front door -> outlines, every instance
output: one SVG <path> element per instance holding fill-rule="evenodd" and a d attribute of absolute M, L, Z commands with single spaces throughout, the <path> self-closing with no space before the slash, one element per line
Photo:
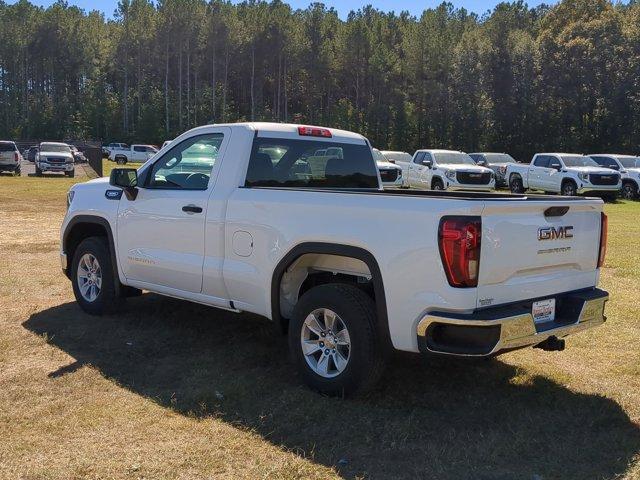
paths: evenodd
<path fill-rule="evenodd" d="M 127 280 L 193 293 L 200 293 L 202 289 L 205 251 L 205 224 L 209 197 L 214 187 L 218 161 L 225 136 L 222 130 L 189 137 L 177 144 L 140 174 L 137 199 L 129 200 L 123 195 L 120 201 L 117 225 L 117 246 L 121 267 Z"/>

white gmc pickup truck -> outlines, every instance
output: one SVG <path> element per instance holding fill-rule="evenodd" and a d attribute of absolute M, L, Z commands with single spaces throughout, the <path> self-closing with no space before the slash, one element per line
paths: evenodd
<path fill-rule="evenodd" d="M 263 315 L 288 334 L 291 356 L 305 382 L 313 388 L 331 394 L 349 394 L 363 391 L 377 382 L 391 349 L 446 356 L 485 357 L 528 346 L 561 351 L 566 335 L 603 323 L 607 293 L 596 288 L 606 246 L 606 220 L 600 199 L 395 190 L 383 191 L 369 141 L 358 134 L 329 128 L 263 123 L 208 125 L 185 132 L 139 169 L 116 168 L 110 177 L 74 185 L 68 193 L 68 211 L 61 228 L 61 262 L 80 307 L 92 315 L 112 311 L 126 297 L 146 290 L 236 312 L 245 311 Z M 339 156 L 316 155 L 317 150 L 330 150 Z"/>
<path fill-rule="evenodd" d="M 573 196 L 588 192 L 594 194 L 610 197 L 615 197 L 622 187 L 620 173 L 599 166 L 594 160 L 587 156 L 577 154 L 555 153 L 537 153 L 528 166 L 514 163 L 507 165 L 505 176 L 508 180 L 511 193 L 522 193 L 529 189 L 540 190 L 551 193 L 559 193 L 566 196 Z"/>

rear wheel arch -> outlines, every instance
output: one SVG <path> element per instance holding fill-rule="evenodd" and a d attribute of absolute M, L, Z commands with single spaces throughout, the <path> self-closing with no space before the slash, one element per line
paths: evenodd
<path fill-rule="evenodd" d="M 365 264 L 371 277 L 372 292 L 376 307 L 377 321 L 377 328 L 380 339 L 385 347 L 390 347 L 391 343 L 389 331 L 385 291 L 381 272 L 376 259 L 370 252 L 360 247 L 338 244 L 315 242 L 310 242 L 296 245 L 282 258 L 273 271 L 271 286 L 271 313 L 272 319 L 282 333 L 286 333 L 289 319 L 283 316 L 281 310 L 281 285 L 287 269 L 302 257 L 309 254 L 338 256 L 356 260 Z M 338 277 L 334 283 L 349 283 Z"/>

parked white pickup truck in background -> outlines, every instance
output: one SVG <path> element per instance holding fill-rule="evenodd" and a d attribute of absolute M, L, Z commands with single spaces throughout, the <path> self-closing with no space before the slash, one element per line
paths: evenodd
<path fill-rule="evenodd" d="M 417 150 L 410 163 L 396 162 L 406 170 L 409 186 L 423 189 L 438 190 L 466 190 L 489 191 L 495 187 L 495 175 L 489 168 L 476 165 L 472 158 L 464 152 L 445 150 Z"/>
<path fill-rule="evenodd" d="M 590 157 L 600 166 L 617 171 L 621 174 L 622 185 L 621 194 L 623 198 L 631 200 L 638 198 L 640 183 L 640 157 L 630 155 L 612 154 L 591 154 Z"/>
<path fill-rule="evenodd" d="M 370 145 L 362 135 L 329 128 L 266 123 L 207 125 L 186 132 L 139 169 L 115 168 L 110 177 L 74 185 L 68 193 L 68 210 L 61 228 L 61 263 L 81 308 L 94 315 L 115 309 L 125 297 L 143 289 L 236 312 L 245 311 L 264 316 L 288 334 L 291 356 L 302 378 L 311 387 L 330 394 L 348 394 L 364 390 L 376 383 L 391 349 L 448 356 L 481 357 L 534 345 L 547 350 L 561 350 L 566 335 L 603 323 L 607 293 L 596 288 L 606 246 L 606 221 L 600 199 L 519 196 L 483 193 L 382 190 Z"/>
<path fill-rule="evenodd" d="M 378 149 L 374 148 L 372 150 L 374 159 L 376 163 L 379 172 L 383 187 L 386 188 L 397 187 L 395 188 L 404 187 L 408 187 L 408 182 L 405 181 L 402 168 L 389 161 Z"/>
<path fill-rule="evenodd" d="M 382 154 L 389 162 L 394 163 L 401 162 L 407 163 L 411 162 L 412 155 L 406 152 L 402 151 L 381 151 Z"/>
<path fill-rule="evenodd" d="M 529 189 L 541 190 L 546 192 L 557 193 L 567 196 L 573 196 L 588 192 L 594 194 L 615 197 L 621 188 L 621 174 L 599 166 L 594 160 L 584 155 L 560 153 L 537 153 L 529 165 L 517 164 L 508 165 L 506 174 L 512 193 L 522 193 Z"/>
<path fill-rule="evenodd" d="M 144 163 L 159 151 L 152 145 L 146 145 L 134 144 L 127 148 L 117 148 L 110 151 L 109 159 L 119 164 L 125 164 L 130 162 L 137 163 Z"/>
<path fill-rule="evenodd" d="M 74 156 L 69 145 L 65 143 L 53 142 L 41 142 L 35 160 L 35 168 L 36 176 L 41 176 L 43 172 L 61 172 L 70 178 L 75 176 Z"/>
<path fill-rule="evenodd" d="M 117 143 L 111 143 L 105 146 L 103 146 L 103 156 L 109 157 L 109 156 L 113 150 L 118 149 L 127 149 L 129 148 L 128 144 L 124 143 L 119 143 L 115 142 Z"/>

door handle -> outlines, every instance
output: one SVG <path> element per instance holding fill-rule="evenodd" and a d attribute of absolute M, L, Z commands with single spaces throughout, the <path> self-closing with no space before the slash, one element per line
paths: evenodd
<path fill-rule="evenodd" d="M 197 213 L 202 213 L 203 210 L 202 207 L 197 206 L 192 204 L 181 207 L 183 208 L 181 210 L 190 214 Z"/>

